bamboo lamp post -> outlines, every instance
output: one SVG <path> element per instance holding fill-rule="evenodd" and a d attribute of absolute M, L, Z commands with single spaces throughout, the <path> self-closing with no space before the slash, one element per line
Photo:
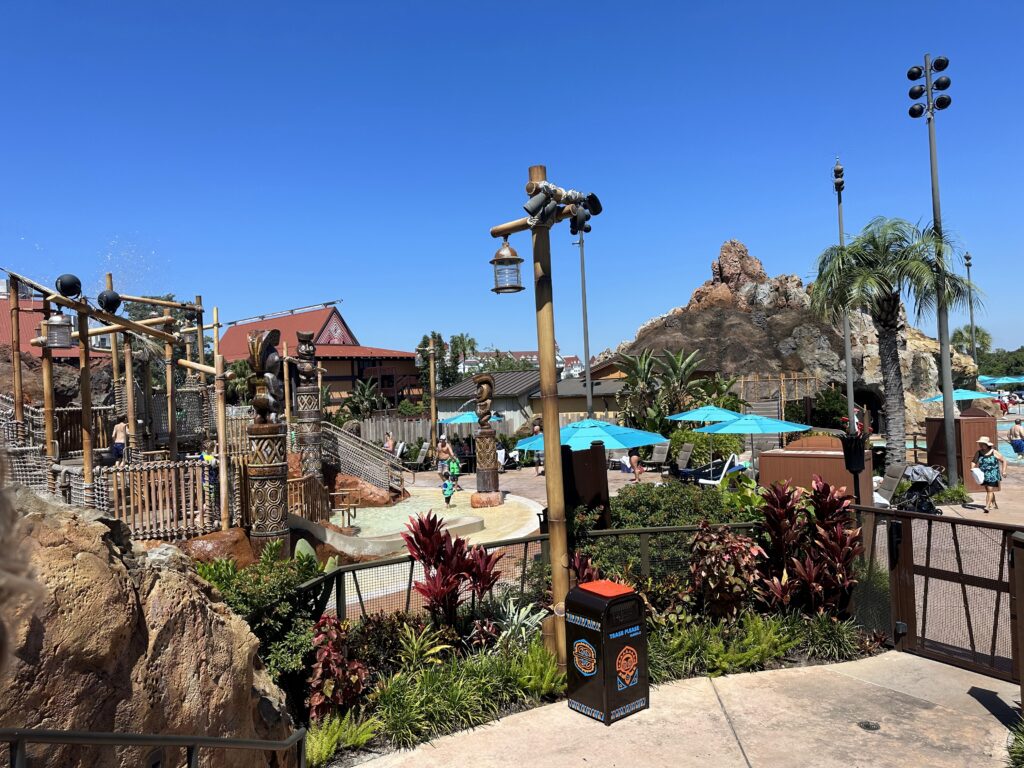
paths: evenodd
<path fill-rule="evenodd" d="M 545 165 L 529 167 L 526 191 L 529 199 L 524 208 L 529 216 L 490 228 L 491 236 L 505 241 L 493 260 L 496 294 L 523 291 L 519 271 L 520 258 L 506 241 L 511 234 L 531 230 L 532 236 L 535 298 L 542 413 L 547 436 L 544 442 L 545 482 L 547 499 L 556 647 L 559 668 L 565 670 L 566 663 L 565 599 L 569 589 L 569 559 L 559 429 L 558 379 L 555 346 L 550 239 L 550 228 L 557 222 L 571 217 L 580 229 L 591 215 L 599 214 L 602 209 L 596 196 L 559 188 L 547 181 Z"/>

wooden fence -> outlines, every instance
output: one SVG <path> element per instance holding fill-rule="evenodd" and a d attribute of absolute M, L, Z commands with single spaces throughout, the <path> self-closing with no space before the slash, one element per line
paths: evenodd
<path fill-rule="evenodd" d="M 780 400 L 784 401 L 799 400 L 805 397 L 813 397 L 828 384 L 818 377 L 810 374 L 796 373 L 775 373 L 771 374 L 755 374 L 739 377 L 732 390 L 742 399 L 748 401 Z"/>
<path fill-rule="evenodd" d="M 204 485 L 204 473 L 213 469 L 200 461 L 190 460 L 175 462 L 154 462 L 97 469 L 95 480 L 95 499 L 97 508 L 122 521 L 130 528 L 133 538 L 144 539 L 178 540 L 205 534 L 219 529 L 219 510 L 215 498 L 211 498 L 210 485 Z"/>
<path fill-rule="evenodd" d="M 306 475 L 299 478 L 291 478 L 287 480 L 288 496 L 288 512 L 311 522 L 318 523 L 329 522 L 331 514 L 331 505 L 327 490 L 320 478 L 314 475 Z"/>
<path fill-rule="evenodd" d="M 383 445 L 386 432 L 390 431 L 396 444 L 402 442 L 408 445 L 416 444 L 418 437 L 427 442 L 430 436 L 430 420 L 426 418 L 412 419 L 390 416 L 376 416 L 360 421 L 360 434 L 363 440 Z M 477 430 L 476 422 L 460 424 L 438 424 L 438 434 L 445 434 L 450 437 L 457 435 L 464 439 L 475 435 Z M 511 434 L 514 430 L 509 422 L 501 421 L 491 421 L 492 425 L 498 434 L 505 435 Z"/>

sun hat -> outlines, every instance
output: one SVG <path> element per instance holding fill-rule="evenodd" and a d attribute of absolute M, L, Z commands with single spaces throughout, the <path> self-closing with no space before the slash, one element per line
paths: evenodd
<path fill-rule="evenodd" d="M 441 434 L 438 439 L 441 440 L 446 440 L 446 436 L 445 434 Z"/>
<path fill-rule="evenodd" d="M 990 447 L 993 447 L 993 444 L 987 436 L 981 436 L 976 442 L 979 444 L 984 444 Z"/>

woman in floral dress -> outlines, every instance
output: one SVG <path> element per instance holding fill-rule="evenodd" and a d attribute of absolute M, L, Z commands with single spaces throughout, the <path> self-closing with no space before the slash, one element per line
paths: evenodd
<path fill-rule="evenodd" d="M 1000 488 L 1001 480 L 1006 471 L 1007 463 L 1005 457 L 997 451 L 988 437 L 984 436 L 977 441 L 978 449 L 972 462 L 972 469 L 977 468 L 982 472 L 983 476 L 982 484 L 986 492 L 986 500 L 984 508 L 985 513 L 998 508 L 998 504 L 995 495 Z"/>

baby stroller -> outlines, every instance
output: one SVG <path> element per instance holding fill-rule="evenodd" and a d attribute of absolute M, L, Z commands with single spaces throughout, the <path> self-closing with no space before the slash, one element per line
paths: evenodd
<path fill-rule="evenodd" d="M 499 473 L 503 473 L 510 469 L 518 470 L 520 466 L 519 459 L 521 453 L 517 450 L 508 451 L 503 447 L 498 447 L 496 452 L 497 454 Z"/>
<path fill-rule="evenodd" d="M 908 511 L 938 515 L 942 514 L 932 500 L 932 496 L 943 490 L 947 487 L 941 471 L 933 467 L 922 465 L 910 465 L 905 472 L 903 477 L 911 483 L 906 492 L 894 498 L 891 503 L 892 508 Z"/>

